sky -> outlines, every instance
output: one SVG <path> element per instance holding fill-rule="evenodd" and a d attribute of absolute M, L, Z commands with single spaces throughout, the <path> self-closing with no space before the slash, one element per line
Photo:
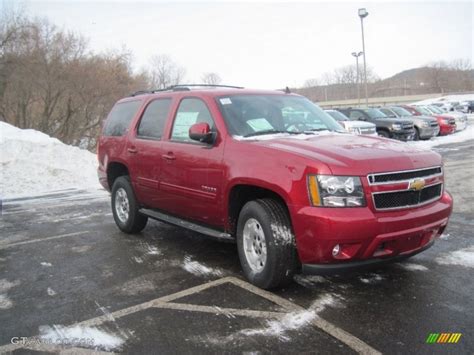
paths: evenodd
<path fill-rule="evenodd" d="M 473 59 L 473 31 L 474 7 L 472 1 L 368 2 L 363 1 L 261 2 L 209 2 L 117 1 L 57 0 L 53 1 L 25 0 L 27 11 L 30 16 L 46 17 L 59 27 L 77 32 L 88 38 L 92 51 L 99 52 L 125 46 L 133 53 L 133 66 L 136 71 L 149 64 L 151 55 L 167 54 L 186 69 L 186 82 L 199 82 L 204 72 L 216 72 L 222 77 L 223 83 L 248 87 L 270 89 L 302 86 L 306 79 L 315 78 L 338 67 L 355 63 L 352 52 L 362 50 L 361 25 L 357 12 L 358 8 L 365 7 L 369 13 L 364 22 L 367 64 L 383 79 L 401 71 L 441 60 L 449 61 L 458 58 Z"/>

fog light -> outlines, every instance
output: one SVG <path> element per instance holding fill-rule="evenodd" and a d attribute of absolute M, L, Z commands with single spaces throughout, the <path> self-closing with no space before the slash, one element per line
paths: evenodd
<path fill-rule="evenodd" d="M 332 255 L 335 257 L 339 254 L 340 250 L 340 245 L 338 244 L 335 246 L 334 247 L 332 251 Z"/>

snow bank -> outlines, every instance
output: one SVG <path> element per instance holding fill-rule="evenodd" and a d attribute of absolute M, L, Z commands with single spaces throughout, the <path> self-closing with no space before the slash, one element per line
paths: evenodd
<path fill-rule="evenodd" d="M 441 136 L 435 137 L 425 141 L 419 140 L 421 141 L 410 141 L 405 143 L 420 149 L 426 149 L 428 150 L 440 145 L 458 143 L 464 142 L 469 140 L 474 139 L 474 125 L 469 125 L 466 129 L 447 136 Z"/>
<path fill-rule="evenodd" d="M 38 131 L 30 129 L 20 129 L 4 122 L 0 122 L 0 194 L 2 198 L 9 197 L 37 195 L 46 192 L 71 188 L 93 190 L 100 190 L 96 171 L 97 167 L 97 159 L 95 154 L 77 147 L 67 145 L 58 140 Z"/>

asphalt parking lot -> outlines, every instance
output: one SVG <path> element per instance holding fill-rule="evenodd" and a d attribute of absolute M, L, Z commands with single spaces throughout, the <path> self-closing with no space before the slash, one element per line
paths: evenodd
<path fill-rule="evenodd" d="M 444 158 L 447 189 L 454 195 L 455 208 L 448 228 L 440 240 L 430 249 L 402 263 L 363 272 L 331 276 L 297 276 L 294 283 L 286 289 L 268 292 L 254 288 L 243 280 L 235 245 L 214 241 L 200 235 L 154 221 L 139 235 L 133 236 L 121 234 L 114 224 L 107 195 L 70 190 L 34 198 L 4 201 L 0 229 L 0 352 L 56 352 L 65 350 L 80 351 L 179 353 L 259 353 L 276 352 L 349 353 L 353 352 L 398 354 L 415 353 L 474 354 L 474 290 L 472 264 L 465 263 L 459 253 L 473 254 L 474 140 L 467 142 L 437 147 Z M 36 341 L 62 332 L 84 338 L 95 337 L 93 342 L 65 345 Z M 463 333 L 457 344 L 425 344 L 429 333 Z M 67 333 L 65 329 L 79 329 L 83 332 Z M 15 337 L 29 337 L 21 340 L 11 341 Z"/>

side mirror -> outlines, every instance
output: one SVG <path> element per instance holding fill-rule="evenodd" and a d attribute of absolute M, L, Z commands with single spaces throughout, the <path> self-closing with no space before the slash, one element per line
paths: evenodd
<path fill-rule="evenodd" d="M 194 140 L 205 143 L 213 143 L 214 139 L 214 135 L 210 128 L 209 124 L 204 122 L 200 122 L 192 125 L 189 129 L 189 137 L 193 140 Z"/>

